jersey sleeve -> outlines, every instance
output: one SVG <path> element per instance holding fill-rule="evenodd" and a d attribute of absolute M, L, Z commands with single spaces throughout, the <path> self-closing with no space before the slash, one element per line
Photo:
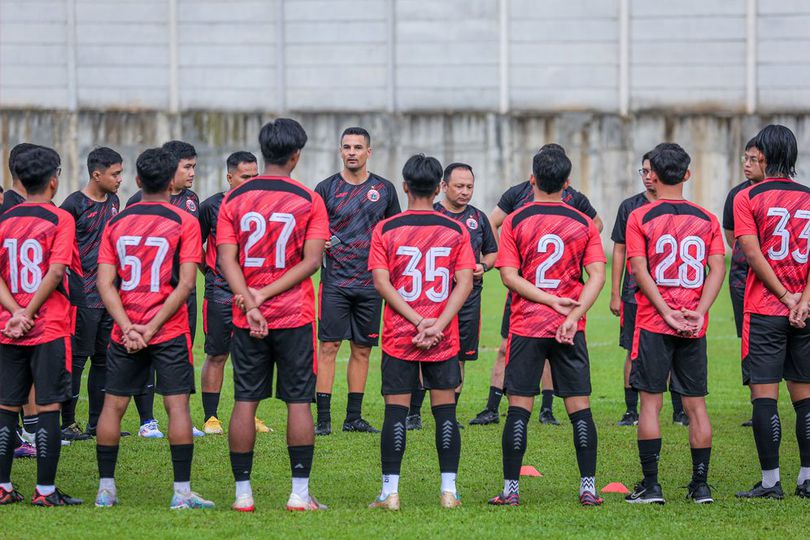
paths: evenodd
<path fill-rule="evenodd" d="M 329 240 L 330 236 L 329 223 L 329 219 L 323 199 L 319 195 L 312 197 L 312 206 L 306 234 L 305 240 L 318 239 Z"/>
<path fill-rule="evenodd" d="M 325 203 L 327 197 L 328 185 L 328 180 L 323 180 L 317 184 L 314 190 L 322 199 Z"/>
<path fill-rule="evenodd" d="M 229 244 L 238 245 L 238 240 L 237 231 L 234 229 L 231 205 L 228 204 L 229 200 L 226 196 L 221 205 L 217 222 L 217 245 Z"/>
<path fill-rule="evenodd" d="M 517 203 L 515 195 L 516 191 L 515 187 L 510 187 L 507 191 L 503 193 L 496 206 L 501 209 L 504 213 L 509 214 L 514 211 Z"/>
<path fill-rule="evenodd" d="M 731 190 L 728 194 L 725 201 L 723 210 L 722 221 L 723 229 L 734 231 L 734 201 L 736 193 L 736 190 Z"/>
<path fill-rule="evenodd" d="M 478 221 L 482 229 L 483 243 L 482 241 L 481 253 L 485 255 L 498 252 L 498 245 L 491 227 L 488 217 L 484 214 L 480 212 Z"/>
<path fill-rule="evenodd" d="M 710 239 L 708 255 L 725 255 L 725 246 L 722 234 L 721 233 L 719 222 L 713 217 L 712 222 L 711 241 Z"/>
<path fill-rule="evenodd" d="M 626 231 L 628 215 L 627 206 L 622 202 L 617 212 L 616 220 L 615 220 L 611 235 L 611 240 L 617 244 L 626 244 Z"/>
<path fill-rule="evenodd" d="M 384 241 L 382 237 L 382 226 L 383 222 L 379 222 L 373 231 L 370 246 L 368 262 L 368 270 L 381 269 L 389 270 Z"/>
<path fill-rule="evenodd" d="M 134 194 L 127 200 L 126 207 L 128 207 L 133 204 L 140 202 L 142 198 L 142 194 L 141 191 L 138 191 Z"/>
<path fill-rule="evenodd" d="M 504 221 L 501 229 L 500 244 L 495 266 L 499 268 L 504 267 L 510 267 L 519 269 L 521 264 L 519 253 L 514 236 L 511 218 Z"/>
<path fill-rule="evenodd" d="M 76 248 L 76 235 L 75 222 L 66 216 L 60 215 L 56 229 L 49 259 L 49 264 L 59 264 L 72 265 L 74 262 L 74 248 Z"/>
<path fill-rule="evenodd" d="M 60 207 L 61 209 L 66 211 L 73 217 L 74 221 L 79 218 L 79 214 L 78 209 L 76 203 L 76 198 L 72 195 L 67 197 Z"/>
<path fill-rule="evenodd" d="M 462 228 L 462 237 L 459 246 L 459 250 L 455 266 L 455 270 L 471 269 L 475 269 L 477 263 L 476 262 L 475 256 L 472 250 L 469 233 L 466 228 Z"/>
<path fill-rule="evenodd" d="M 734 198 L 734 209 L 733 213 L 734 219 L 734 234 L 736 238 L 744 235 L 756 235 L 758 232 L 750 202 L 750 199 L 744 191 Z"/>
<path fill-rule="evenodd" d="M 179 263 L 201 263 L 203 259 L 202 254 L 202 245 L 200 227 L 198 219 L 184 218 L 182 221 L 182 228 L 179 252 Z"/>
<path fill-rule="evenodd" d="M 201 239 L 202 243 L 205 243 L 210 235 L 212 225 L 213 225 L 211 217 L 211 205 L 207 204 L 206 205 L 204 201 L 200 208 L 199 222 L 201 234 Z"/>
<path fill-rule="evenodd" d="M 112 244 L 111 231 L 111 226 L 106 226 L 103 231 L 99 247 L 98 258 L 98 264 L 109 264 L 116 265 L 116 257 L 115 250 Z"/>
<path fill-rule="evenodd" d="M 388 186 L 390 195 L 387 207 L 384 216 L 386 219 L 400 213 L 401 209 L 395 188 L 390 182 Z"/>
<path fill-rule="evenodd" d="M 639 212 L 634 212 L 629 215 L 626 231 L 626 256 L 628 259 L 632 257 L 646 257 L 646 243 L 644 234 L 641 228 Z"/>
<path fill-rule="evenodd" d="M 597 215 L 597 211 L 592 205 L 590 201 L 587 196 L 582 193 L 577 191 L 573 197 L 572 206 L 586 215 L 593 220 Z"/>
<path fill-rule="evenodd" d="M 599 262 L 606 263 L 607 261 L 602 244 L 601 237 L 594 223 L 591 221 L 589 224 L 589 235 L 588 242 L 586 245 L 582 265 L 585 266 L 592 263 Z"/>

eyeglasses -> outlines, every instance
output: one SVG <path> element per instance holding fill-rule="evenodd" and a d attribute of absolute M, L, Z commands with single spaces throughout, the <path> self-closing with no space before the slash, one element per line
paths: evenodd
<path fill-rule="evenodd" d="M 640 168 L 642 169 L 638 169 L 638 173 L 642 178 L 646 176 L 651 172 L 650 169 Z"/>
<path fill-rule="evenodd" d="M 749 163 L 753 165 L 755 165 L 759 163 L 759 159 L 754 156 L 745 155 L 741 156 L 741 161 L 744 165 Z"/>
<path fill-rule="evenodd" d="M 55 170 L 55 174 L 58 178 L 61 175 L 62 169 L 61 167 L 57 167 L 57 169 Z"/>

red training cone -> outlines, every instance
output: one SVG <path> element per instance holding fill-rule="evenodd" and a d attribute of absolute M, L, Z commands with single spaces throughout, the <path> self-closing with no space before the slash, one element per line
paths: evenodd
<path fill-rule="evenodd" d="M 523 465 L 520 470 L 520 475 L 522 476 L 543 477 L 543 474 L 534 467 L 529 465 Z"/>
<path fill-rule="evenodd" d="M 603 493 L 615 493 L 626 494 L 630 493 L 629 489 L 623 484 L 619 482 L 612 482 L 603 487 L 601 491 Z"/>

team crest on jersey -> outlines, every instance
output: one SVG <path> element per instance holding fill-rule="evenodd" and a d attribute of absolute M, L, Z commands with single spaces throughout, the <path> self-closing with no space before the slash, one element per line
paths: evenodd
<path fill-rule="evenodd" d="M 471 217 L 466 220 L 466 224 L 468 228 L 472 230 L 476 230 L 477 229 L 479 225 L 477 221 L 472 217 Z"/>
<path fill-rule="evenodd" d="M 188 211 L 193 212 L 197 210 L 196 203 L 195 205 L 194 201 L 190 199 L 186 201 L 185 205 Z"/>
<path fill-rule="evenodd" d="M 380 198 L 380 192 L 373 188 L 367 192 L 367 199 L 372 202 L 377 202 Z"/>
<path fill-rule="evenodd" d="M 111 210 L 111 215 L 114 216 L 118 214 L 118 209 L 114 207 L 112 207 Z"/>

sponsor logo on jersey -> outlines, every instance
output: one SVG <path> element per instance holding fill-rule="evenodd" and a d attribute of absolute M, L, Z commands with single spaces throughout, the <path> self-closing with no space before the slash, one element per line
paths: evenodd
<path fill-rule="evenodd" d="M 379 201 L 380 197 L 380 192 L 373 188 L 367 192 L 367 199 L 372 202 L 376 202 Z"/>
<path fill-rule="evenodd" d="M 193 212 L 197 210 L 196 204 L 195 204 L 193 200 L 190 199 L 185 202 L 185 205 L 188 211 Z"/>
<path fill-rule="evenodd" d="M 477 229 L 479 225 L 477 221 L 473 218 L 471 217 L 466 220 L 466 224 L 468 228 L 472 230 L 476 230 Z"/>

